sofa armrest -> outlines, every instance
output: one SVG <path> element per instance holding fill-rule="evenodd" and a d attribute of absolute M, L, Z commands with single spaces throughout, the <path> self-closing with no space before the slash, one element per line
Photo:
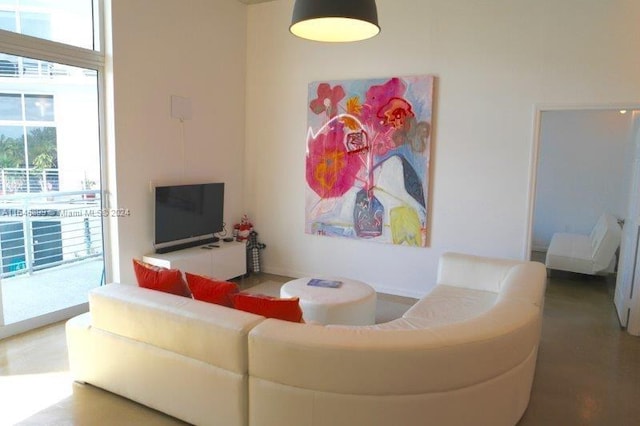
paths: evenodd
<path fill-rule="evenodd" d="M 69 360 L 70 371 L 73 379 L 77 381 L 83 381 L 87 376 L 87 372 L 91 370 L 91 362 L 94 357 L 94 348 L 90 341 L 89 331 L 91 328 L 91 314 L 88 312 L 72 318 L 67 321 L 65 325 L 65 330 Z"/>
<path fill-rule="evenodd" d="M 498 297 L 499 300 L 506 299 L 518 300 L 534 304 L 536 306 L 542 308 L 544 301 L 546 286 L 546 268 L 542 263 L 536 262 L 525 262 L 512 268 L 505 279 Z"/>

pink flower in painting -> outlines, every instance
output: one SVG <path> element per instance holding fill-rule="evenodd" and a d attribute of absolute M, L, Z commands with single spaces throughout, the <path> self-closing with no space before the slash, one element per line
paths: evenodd
<path fill-rule="evenodd" d="M 378 118 L 382 119 L 382 124 L 398 129 L 404 128 L 406 120 L 415 116 L 409 103 L 405 99 L 399 98 L 393 98 L 377 112 Z"/>
<path fill-rule="evenodd" d="M 348 153 L 344 143 L 344 127 L 341 123 L 329 129 L 327 133 L 322 133 L 311 139 L 308 144 L 309 148 L 306 164 L 306 179 L 311 189 L 322 198 L 331 198 L 343 196 L 354 184 L 356 177 L 362 166 L 362 162 L 357 154 L 355 155 Z"/>
<path fill-rule="evenodd" d="M 317 98 L 310 102 L 310 108 L 315 114 L 319 114 L 326 112 L 329 118 L 332 118 L 336 116 L 338 112 L 338 103 L 345 97 L 345 93 L 343 87 L 339 85 L 332 88 L 328 83 L 320 83 L 317 89 Z"/>
<path fill-rule="evenodd" d="M 387 154 L 391 150 L 397 148 L 396 144 L 393 139 L 389 133 L 379 133 L 377 138 L 373 141 L 372 148 L 373 154 L 377 156 L 383 156 Z"/>
<path fill-rule="evenodd" d="M 367 90 L 365 103 L 362 110 L 362 119 L 377 130 L 381 130 L 384 126 L 384 120 L 379 118 L 380 112 L 394 98 L 402 98 L 406 90 L 406 85 L 398 78 L 393 78 L 382 85 L 372 86 Z"/>

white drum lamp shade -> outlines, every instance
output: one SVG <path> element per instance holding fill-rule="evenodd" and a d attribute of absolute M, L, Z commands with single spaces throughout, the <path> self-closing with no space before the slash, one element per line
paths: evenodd
<path fill-rule="evenodd" d="M 375 0 L 296 0 L 294 5 L 290 30 L 295 35 L 305 39 L 324 42 L 348 42 L 364 40 L 377 35 L 380 31 Z"/>

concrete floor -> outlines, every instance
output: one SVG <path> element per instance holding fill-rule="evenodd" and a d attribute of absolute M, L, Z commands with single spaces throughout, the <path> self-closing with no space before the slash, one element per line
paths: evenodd
<path fill-rule="evenodd" d="M 546 293 L 542 336 L 533 388 L 529 407 L 520 422 L 519 426 L 548 425 L 613 425 L 625 426 L 640 425 L 640 337 L 631 336 L 620 328 L 613 302 L 615 278 L 591 277 L 554 271 L 549 281 Z"/>
<path fill-rule="evenodd" d="M 629 335 L 619 327 L 613 307 L 613 280 L 557 273 L 548 281 L 541 344 L 530 404 L 518 426 L 545 425 L 604 425 L 628 426 L 640 424 L 640 338 Z M 119 425 L 178 425 L 182 422 L 92 386 L 71 383 L 67 370 L 68 366 L 63 324 L 56 324 L 29 333 L 0 341 L 0 424 L 43 425 L 92 425 L 96 424 Z M 411 299 L 381 295 L 377 319 L 387 320 L 402 313 L 412 303 Z M 243 288 L 285 278 L 263 275 L 252 277 L 242 283 Z"/>

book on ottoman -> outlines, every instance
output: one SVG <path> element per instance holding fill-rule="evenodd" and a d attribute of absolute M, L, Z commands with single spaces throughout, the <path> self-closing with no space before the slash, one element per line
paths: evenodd
<path fill-rule="evenodd" d="M 343 282 L 339 281 L 321 279 L 317 279 L 313 278 L 306 284 L 310 286 L 329 288 L 339 288 Z"/>

